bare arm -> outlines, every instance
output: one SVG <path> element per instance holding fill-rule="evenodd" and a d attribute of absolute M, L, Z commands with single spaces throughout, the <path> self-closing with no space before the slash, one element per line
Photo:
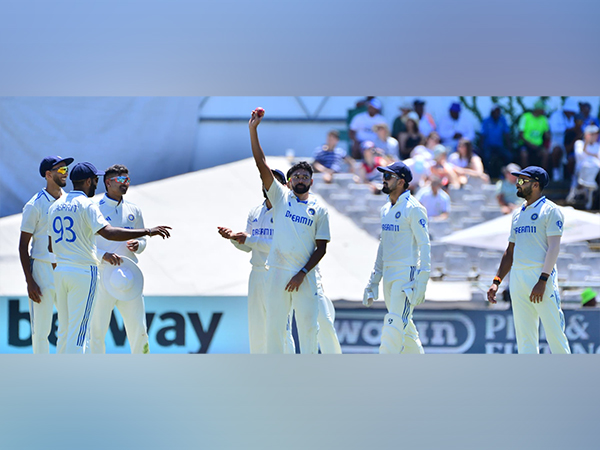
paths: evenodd
<path fill-rule="evenodd" d="M 510 242 L 505 252 L 504 253 L 498 270 L 496 276 L 502 279 L 508 274 L 512 266 L 513 261 L 514 247 L 514 243 Z M 495 304 L 496 302 L 496 294 L 499 286 L 493 283 L 488 290 L 487 297 L 489 302 Z"/>
<path fill-rule="evenodd" d="M 266 163 L 266 158 L 259 141 L 257 128 L 261 121 L 264 114 L 260 115 L 257 108 L 252 113 L 249 123 L 249 127 L 252 152 L 262 180 L 264 187 L 268 191 L 273 183 L 274 177 L 269 167 Z"/>
<path fill-rule="evenodd" d="M 316 240 L 316 248 L 304 267 L 308 273 L 318 264 L 325 254 L 328 241 L 324 240 Z M 287 291 L 298 291 L 299 287 L 303 281 L 307 273 L 301 270 L 290 280 L 285 289 Z"/>
<path fill-rule="evenodd" d="M 547 279 L 554 268 L 557 260 L 560 249 L 560 243 L 561 235 L 551 236 L 547 237 L 548 247 L 541 275 L 542 276 L 546 277 L 546 282 L 540 278 L 530 293 L 530 301 L 534 303 L 540 303 L 543 299 L 543 295 L 546 289 Z"/>
<path fill-rule="evenodd" d="M 27 285 L 28 295 L 31 300 L 37 303 L 41 303 L 41 290 L 33 278 L 31 271 L 30 259 L 28 251 L 29 247 L 29 243 L 33 235 L 22 231 L 20 236 L 19 247 L 19 255 L 21 264 L 25 277 Z"/>
<path fill-rule="evenodd" d="M 164 226 L 158 226 L 153 228 L 139 229 L 129 229 L 114 227 L 108 225 L 96 232 L 107 240 L 116 241 L 126 241 L 139 238 L 145 236 L 152 236 L 159 235 L 164 238 L 170 237 L 169 231 L 172 227 Z"/>

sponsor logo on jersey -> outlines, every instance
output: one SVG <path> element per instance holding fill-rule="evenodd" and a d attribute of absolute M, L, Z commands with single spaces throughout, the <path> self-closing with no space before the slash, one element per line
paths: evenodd
<path fill-rule="evenodd" d="M 273 234 L 273 229 L 269 228 L 257 228 L 252 230 L 252 235 L 255 236 L 272 236 Z"/>
<path fill-rule="evenodd" d="M 398 219 L 401 217 L 401 212 L 397 212 L 395 215 L 395 218 Z"/>
<path fill-rule="evenodd" d="M 382 224 L 382 231 L 400 231 L 400 227 L 398 225 L 392 224 Z"/>
<path fill-rule="evenodd" d="M 556 226 L 557 225 L 559 229 L 562 229 L 563 225 L 563 222 L 559 220 L 559 221 L 556 222 Z"/>
<path fill-rule="evenodd" d="M 515 234 L 530 233 L 536 233 L 536 226 L 518 226 L 520 227 L 515 227 L 514 232 L 515 230 Z"/>
<path fill-rule="evenodd" d="M 253 218 L 255 219 L 251 222 L 255 223 L 253 222 L 258 222 L 258 219 L 257 218 Z"/>
<path fill-rule="evenodd" d="M 537 213 L 534 213 L 533 215 L 532 213 L 531 220 L 535 220 L 539 217 Z"/>
<path fill-rule="evenodd" d="M 128 220 L 130 221 L 134 221 L 135 218 L 133 214 L 129 214 L 128 216 Z"/>
<path fill-rule="evenodd" d="M 78 205 L 76 204 L 63 203 L 56 206 L 55 212 L 56 211 L 63 211 L 76 212 L 78 208 Z"/>
<path fill-rule="evenodd" d="M 419 222 L 423 228 L 426 228 L 426 220 L 424 219 L 420 219 Z"/>
<path fill-rule="evenodd" d="M 295 222 L 303 225 L 312 226 L 312 225 L 314 221 L 313 220 L 303 216 L 293 214 L 288 210 L 287 209 L 285 216 L 285 217 L 290 219 L 293 222 Z"/>
<path fill-rule="evenodd" d="M 108 217 L 107 215 L 106 220 L 110 222 L 112 220 L 109 215 Z"/>
<path fill-rule="evenodd" d="M 315 213 L 315 209 L 311 208 L 310 209 L 309 207 L 307 211 L 309 215 L 314 215 Z"/>
<path fill-rule="evenodd" d="M 105 204 L 105 200 L 103 199 L 101 200 L 100 200 L 99 204 L 101 205 Z"/>

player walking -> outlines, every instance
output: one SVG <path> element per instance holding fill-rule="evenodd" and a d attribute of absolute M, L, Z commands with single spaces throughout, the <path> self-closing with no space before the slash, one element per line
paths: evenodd
<path fill-rule="evenodd" d="M 168 239 L 170 227 L 160 226 L 149 229 L 128 229 L 112 227 L 103 216 L 98 207 L 89 197 L 93 197 L 98 183 L 98 175 L 105 175 L 88 162 L 75 164 L 69 176 L 73 183 L 73 190 L 59 199 L 48 209 L 48 234 L 50 238 L 51 251 L 55 254 L 57 266 L 54 272 L 56 292 L 56 300 L 59 323 L 59 337 L 57 348 L 60 353 L 84 353 L 89 332 L 89 321 L 94 307 L 98 277 L 98 260 L 96 255 L 95 234 L 97 233 L 108 240 L 125 241 L 142 237 L 158 235 Z"/>
<path fill-rule="evenodd" d="M 552 353 L 570 353 L 568 341 L 564 332 L 565 325 L 563 313 L 560 306 L 560 300 L 557 282 L 556 264 L 564 223 L 564 216 L 556 204 L 542 196 L 543 189 L 547 186 L 549 179 L 547 172 L 540 167 L 530 166 L 520 171 L 511 173 L 517 178 L 517 195 L 525 200 L 522 206 L 514 211 L 508 246 L 503 256 L 496 276 L 487 293 L 488 301 L 495 304 L 498 287 L 510 270 L 511 275 L 509 286 L 511 296 L 517 344 L 519 353 L 539 353 L 539 322 L 541 318 L 546 333 L 546 337 Z"/>
<path fill-rule="evenodd" d="M 113 307 L 117 307 L 122 317 L 132 353 L 136 354 L 149 353 L 147 329 L 144 300 L 142 295 L 130 300 L 122 301 L 114 297 L 107 292 L 101 282 L 97 293 L 97 299 L 91 322 L 90 353 L 105 353 L 105 337 L 109 327 Z M 112 226 L 130 229 L 145 229 L 141 210 L 138 206 L 125 200 L 123 196 L 127 193 L 130 181 L 128 167 L 121 165 L 114 165 L 105 170 L 104 179 L 106 193 L 98 202 L 98 206 L 103 216 Z M 147 243 L 144 237 L 123 242 L 110 241 L 101 236 L 96 235 L 97 256 L 110 264 L 120 260 L 120 256 L 125 256 L 137 263 L 138 259 L 136 255 L 144 251 Z"/>
<path fill-rule="evenodd" d="M 363 297 L 363 304 L 368 307 L 378 298 L 379 284 L 383 276 L 384 300 L 389 313 L 385 316 L 381 336 L 381 344 L 378 353 L 424 353 L 417 331 L 412 319 L 413 309 L 424 301 L 425 292 L 430 273 L 430 244 L 427 226 L 427 211 L 410 193 L 408 186 L 412 179 L 412 171 L 402 162 L 397 162 L 385 167 L 377 167 L 383 174 L 383 192 L 389 195 L 389 202 L 384 205 L 381 211 L 382 231 L 375 265 Z"/>
<path fill-rule="evenodd" d="M 63 158 L 59 156 L 49 156 L 42 160 L 39 170 L 40 174 L 46 181 L 46 187 L 33 196 L 25 205 L 23 209 L 19 247 L 20 260 L 26 280 L 28 293 L 30 300 L 29 304 L 33 353 L 49 353 L 49 343 L 48 339 L 52 326 L 53 310 L 55 302 L 54 274 L 52 265 L 55 261 L 53 256 L 48 250 L 48 224 L 47 215 L 49 207 L 59 198 L 66 193 L 61 189 L 66 186 L 66 182 L 68 171 L 68 165 L 73 162 L 74 158 Z M 29 242 L 33 244 L 29 255 Z"/>
<path fill-rule="evenodd" d="M 269 199 L 273 206 L 273 218 L 276 231 L 267 261 L 269 294 L 267 298 L 267 353 L 283 353 L 288 313 L 293 306 L 295 312 L 301 353 L 317 353 L 318 315 L 319 309 L 315 267 L 325 254 L 327 244 L 330 239 L 328 211 L 309 191 L 312 181 L 312 167 L 306 162 L 297 163 L 288 171 L 289 189 L 275 182 L 259 142 L 257 128 L 263 118 L 264 110 L 258 108 L 252 112 L 249 124 L 252 152 Z"/>

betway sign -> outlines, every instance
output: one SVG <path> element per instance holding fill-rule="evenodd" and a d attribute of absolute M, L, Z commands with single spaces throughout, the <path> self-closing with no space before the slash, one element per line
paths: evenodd
<path fill-rule="evenodd" d="M 414 320 L 426 353 L 517 353 L 517 349 L 512 311 L 491 310 L 456 310 L 414 311 Z M 378 349 L 385 310 L 337 310 L 336 315 L 336 329 L 344 353 L 376 353 Z M 573 353 L 600 353 L 600 310 L 565 310 L 566 327 L 565 331 Z M 540 327 L 540 353 L 551 353 L 546 341 L 543 327 Z"/>

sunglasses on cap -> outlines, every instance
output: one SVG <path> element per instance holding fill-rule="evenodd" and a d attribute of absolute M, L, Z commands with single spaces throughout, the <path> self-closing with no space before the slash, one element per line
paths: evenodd
<path fill-rule="evenodd" d="M 68 167 L 66 166 L 61 166 L 61 167 L 54 169 L 50 169 L 51 171 L 55 171 L 60 174 L 63 175 L 68 173 Z"/>
<path fill-rule="evenodd" d="M 533 181 L 534 180 L 528 179 L 518 178 L 516 183 L 517 185 L 522 186 L 522 185 Z"/>
<path fill-rule="evenodd" d="M 391 180 L 393 178 L 399 178 L 396 174 L 388 173 L 390 172 L 385 172 L 383 175 L 383 179 L 387 181 Z"/>
<path fill-rule="evenodd" d="M 115 181 L 120 184 L 122 184 L 129 185 L 130 181 L 130 178 L 127 176 L 116 176 L 118 177 L 109 178 L 109 180 L 114 181 Z"/>

